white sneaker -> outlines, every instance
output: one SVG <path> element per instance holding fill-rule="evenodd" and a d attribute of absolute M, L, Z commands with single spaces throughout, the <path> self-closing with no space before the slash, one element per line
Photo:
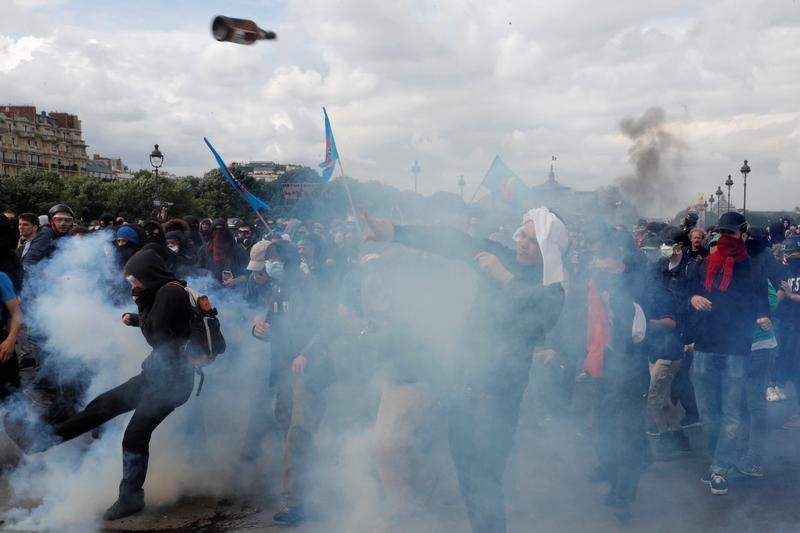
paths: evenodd
<path fill-rule="evenodd" d="M 771 402 L 776 402 L 780 400 L 780 398 L 776 390 L 776 387 L 772 386 L 768 386 L 766 390 L 766 401 Z"/>
<path fill-rule="evenodd" d="M 785 390 L 778 386 L 775 386 L 775 389 L 780 401 L 784 401 L 787 400 L 787 396 Z"/>

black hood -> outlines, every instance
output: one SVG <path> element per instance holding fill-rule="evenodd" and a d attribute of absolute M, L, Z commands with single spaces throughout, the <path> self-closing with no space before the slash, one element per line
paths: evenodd
<path fill-rule="evenodd" d="M 151 248 L 146 248 L 134 254 L 125 266 L 125 274 L 134 276 L 137 280 L 143 284 L 143 289 L 148 290 L 152 290 L 157 289 L 169 282 L 175 280 L 174 274 L 170 271 L 161 255 Z"/>

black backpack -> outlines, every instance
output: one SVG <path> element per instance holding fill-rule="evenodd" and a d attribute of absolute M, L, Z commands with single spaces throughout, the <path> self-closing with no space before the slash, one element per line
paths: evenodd
<path fill-rule="evenodd" d="M 208 296 L 201 294 L 196 291 L 177 282 L 172 282 L 184 289 L 189 299 L 191 312 L 190 325 L 190 337 L 183 349 L 189 362 L 194 366 L 201 379 L 197 393 L 199 395 L 204 382 L 204 376 L 202 368 L 214 362 L 217 356 L 224 353 L 226 349 L 226 342 L 222 332 L 217 309 L 211 305 Z"/>

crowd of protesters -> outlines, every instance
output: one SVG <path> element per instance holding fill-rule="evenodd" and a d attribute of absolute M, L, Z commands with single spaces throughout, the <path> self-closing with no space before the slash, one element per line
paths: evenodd
<path fill-rule="evenodd" d="M 800 228 L 787 219 L 763 228 L 751 227 L 739 212 L 725 213 L 714 227 L 700 228 L 693 212 L 675 224 L 641 221 L 633 227 L 571 228 L 545 208 L 530 209 L 510 239 L 500 232 L 483 239 L 471 221 L 468 232 L 450 228 L 394 225 L 366 212 L 324 224 L 290 218 L 254 222 L 187 216 L 181 219 L 127 221 L 108 213 L 84 224 L 67 205 L 57 204 L 45 215 L 7 213 L 0 221 L 0 293 L 4 303 L 0 349 L 0 401 L 21 394 L 44 412 L 35 431 L 6 417 L 6 433 L 27 452 L 37 452 L 91 430 L 124 411 L 136 411 L 123 440 L 123 479 L 118 500 L 105 514 L 110 520 L 141 511 L 150 434 L 161 421 L 191 395 L 193 374 L 178 348 L 187 338 L 187 309 L 175 284 L 190 277 L 207 279 L 209 290 L 235 291 L 254 318 L 249 324 L 224 324 L 224 329 L 241 328 L 270 346 L 271 373 L 255 395 L 239 461 L 255 463 L 268 430 L 263 406 L 271 404 L 284 438 L 281 509 L 273 516 L 277 524 L 296 525 L 306 519 L 306 484 L 315 482 L 312 466 L 315 433 L 325 414 L 326 388 L 335 380 L 348 381 L 331 368 L 336 349 L 373 351 L 384 385 L 374 422 L 377 472 L 386 494 L 403 513 L 423 503 L 409 471 L 419 467 L 413 459 L 437 402 L 446 404 L 450 449 L 473 533 L 506 531 L 502 478 L 514 438 L 521 402 L 532 369 L 546 390 L 555 391 L 545 408 L 553 414 L 575 413 L 572 399 L 577 382 L 588 384 L 592 392 L 591 426 L 598 467 L 587 474 L 591 481 L 610 484 L 606 502 L 623 521 L 629 516 L 640 478 L 649 463 L 695 454 L 686 430 L 703 431 L 709 464 L 698 476 L 714 495 L 727 494 L 731 475 L 765 476 L 766 402 L 787 400 L 787 383 L 798 384 L 800 340 L 795 324 L 800 318 Z M 140 314 L 126 314 L 125 324 L 138 325 L 153 350 L 140 375 L 83 406 L 90 370 L 63 371 L 55 354 L 47 354 L 33 328 L 26 332 L 25 299 L 37 297 L 26 289 L 63 240 L 100 232 L 106 235 L 119 276 L 109 284 L 109 299 L 124 305 L 133 294 Z M 462 331 L 452 333 L 454 348 L 464 357 L 443 391 L 435 389 L 428 378 L 441 370 L 434 350 L 407 328 L 399 295 L 387 294 L 387 279 L 398 275 L 397 252 L 385 256 L 363 248 L 364 239 L 397 243 L 469 265 L 478 275 L 474 301 Z M 782 427 L 800 430 L 800 409 Z M 551 372 L 552 368 L 566 369 L 569 378 Z"/>

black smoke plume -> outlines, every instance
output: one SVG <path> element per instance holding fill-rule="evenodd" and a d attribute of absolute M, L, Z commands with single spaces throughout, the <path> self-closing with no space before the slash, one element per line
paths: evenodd
<path fill-rule="evenodd" d="M 661 107 L 651 107 L 639 117 L 624 117 L 620 122 L 620 130 L 632 143 L 628 151 L 630 161 L 634 167 L 635 174 L 622 177 L 618 180 L 619 187 L 624 197 L 636 205 L 640 213 L 660 216 L 671 215 L 674 210 L 681 207 L 685 194 L 683 189 L 682 158 L 685 147 L 684 141 L 676 135 L 674 129 L 670 128 L 666 114 Z"/>

